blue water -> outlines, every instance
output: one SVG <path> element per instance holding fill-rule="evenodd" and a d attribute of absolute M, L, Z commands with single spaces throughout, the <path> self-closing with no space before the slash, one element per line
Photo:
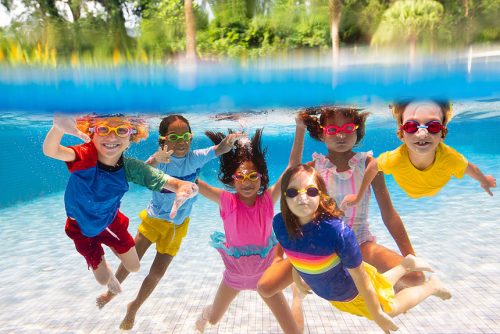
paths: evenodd
<path fill-rule="evenodd" d="M 100 312 L 94 307 L 94 299 L 102 291 L 86 268 L 84 261 L 64 233 L 64 216 L 63 191 L 69 174 L 63 163 L 44 157 L 41 150 L 43 139 L 51 123 L 51 117 L 43 114 L 30 115 L 13 112 L 3 114 L 0 119 L 0 149 L 2 153 L 0 209 L 0 333 L 116 333 L 127 303 L 133 298 L 153 259 L 154 251 L 150 250 L 144 259 L 140 273 L 131 275 L 124 285 L 125 292 Z M 435 197 L 416 200 L 408 198 L 395 184 L 390 176 L 386 179 L 394 204 L 404 221 L 417 254 L 427 258 L 455 296 L 448 302 L 430 299 L 396 320 L 403 333 L 500 333 L 499 303 L 500 289 L 496 279 L 500 276 L 499 254 L 500 192 L 494 188 L 495 197 L 489 197 L 473 179 L 466 177 L 460 180 L 454 179 Z M 213 299 L 223 268 L 218 253 L 208 246 L 208 237 L 211 231 L 222 228 L 217 207 L 201 197 L 194 208 L 189 232 L 181 250 L 158 287 L 141 309 L 133 333 L 191 333 L 193 323 L 202 307 Z M 446 142 L 463 154 L 486 174 L 500 175 L 500 101 L 463 101 L 454 103 L 455 114 Z M 243 128 L 251 132 L 257 127 L 264 126 L 264 143 L 268 148 L 267 158 L 271 179 L 275 181 L 286 165 L 294 131 L 293 109 L 251 112 L 237 121 L 217 121 L 208 114 L 187 113 L 195 135 L 193 149 L 208 146 L 209 142 L 202 132 L 207 129 Z M 219 325 L 208 329 L 206 333 L 279 333 L 276 322 L 256 295 L 246 291 L 237 299 Z M 334 311 L 316 296 L 308 296 L 305 301 L 306 333 L 367 333 L 378 332 L 375 325 L 365 320 Z M 399 146 L 394 123 L 383 103 L 365 106 L 372 114 L 367 125 L 367 135 L 357 150 L 373 150 L 375 155 Z M 130 232 L 134 235 L 139 222 L 137 215 L 147 204 L 150 198 L 149 191 L 133 185 L 122 201 L 122 211 L 131 218 Z M 147 140 L 131 147 L 126 154 L 143 160 L 155 150 L 158 116 L 148 115 L 153 133 Z M 370 208 L 372 229 L 379 242 L 389 248 L 396 249 L 380 217 L 376 202 L 372 199 Z M 310 160 L 312 152 L 325 152 L 324 145 L 307 138 L 303 161 Z M 216 186 L 217 160 L 203 168 L 202 178 Z M 116 269 L 117 261 L 107 249 L 107 258 Z M 76 139 L 64 137 L 64 144 L 78 143 Z"/>

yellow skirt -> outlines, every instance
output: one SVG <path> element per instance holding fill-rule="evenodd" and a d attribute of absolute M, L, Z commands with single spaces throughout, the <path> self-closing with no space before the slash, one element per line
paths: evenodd
<path fill-rule="evenodd" d="M 367 272 L 369 278 L 373 285 L 379 301 L 384 311 L 389 313 L 393 310 L 392 305 L 394 297 L 394 292 L 392 284 L 372 266 L 363 262 L 365 271 Z M 369 311 L 363 298 L 358 294 L 356 297 L 349 301 L 330 301 L 331 304 L 338 309 L 352 314 L 365 317 L 371 320 L 373 320 Z"/>

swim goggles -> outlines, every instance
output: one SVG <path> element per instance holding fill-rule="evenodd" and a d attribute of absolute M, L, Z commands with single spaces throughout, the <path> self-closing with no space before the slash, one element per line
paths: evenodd
<path fill-rule="evenodd" d="M 169 134 L 166 136 L 161 136 L 160 134 L 159 138 L 162 140 L 166 140 L 170 142 L 176 142 L 180 140 L 184 141 L 188 141 L 192 139 L 193 135 L 191 132 L 186 132 L 181 135 L 180 135 L 173 133 Z"/>
<path fill-rule="evenodd" d="M 354 133 L 359 126 L 353 123 L 347 123 L 342 126 L 330 125 L 323 127 L 323 133 L 326 135 L 335 135 L 339 133 L 351 134 Z"/>
<path fill-rule="evenodd" d="M 445 127 L 438 121 L 431 121 L 423 125 L 415 121 L 411 120 L 409 121 L 408 121 L 400 127 L 400 130 L 402 130 L 410 134 L 416 133 L 419 129 L 427 129 L 428 132 L 432 134 L 436 134 L 443 130 Z"/>
<path fill-rule="evenodd" d="M 126 137 L 137 132 L 136 130 L 127 125 L 121 125 L 117 127 L 111 127 L 107 125 L 96 125 L 95 127 L 90 129 L 91 131 L 100 136 L 105 136 L 109 135 L 111 131 L 114 131 L 117 136 L 120 137 Z"/>
<path fill-rule="evenodd" d="M 248 174 L 236 173 L 231 177 L 236 181 L 241 182 L 243 182 L 247 179 L 253 182 L 254 182 L 260 179 L 262 176 L 261 174 L 255 171 Z"/>
<path fill-rule="evenodd" d="M 284 195 L 289 198 L 294 198 L 297 196 L 301 193 L 305 193 L 310 197 L 315 197 L 321 194 L 321 191 L 317 188 L 312 186 L 305 189 L 301 189 L 289 188 L 284 192 Z"/>

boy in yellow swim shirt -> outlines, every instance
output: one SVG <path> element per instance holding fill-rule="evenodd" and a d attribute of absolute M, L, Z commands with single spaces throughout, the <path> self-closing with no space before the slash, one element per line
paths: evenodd
<path fill-rule="evenodd" d="M 490 189 L 496 187 L 496 179 L 490 175 L 485 175 L 473 164 L 451 147 L 443 143 L 448 130 L 446 126 L 451 117 L 451 104 L 432 101 L 414 101 L 394 105 L 393 114 L 399 126 L 397 133 L 403 144 L 394 150 L 383 153 L 376 159 L 372 160 L 367 167 L 362 183 L 357 194 L 346 195 L 341 205 L 341 209 L 357 204 L 378 172 L 382 171 L 386 174 L 392 174 L 398 185 L 412 198 L 435 195 L 440 189 L 446 185 L 452 176 L 461 178 L 466 174 L 478 181 L 483 189 L 491 196 L 493 195 Z"/>

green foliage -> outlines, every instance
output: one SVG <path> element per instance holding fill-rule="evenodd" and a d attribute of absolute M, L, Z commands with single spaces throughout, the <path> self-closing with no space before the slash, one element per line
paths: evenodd
<path fill-rule="evenodd" d="M 91 64 L 101 61 L 117 64 L 124 61 L 165 62 L 186 50 L 184 0 L 114 0 L 98 1 L 104 8 L 104 12 L 96 16 L 82 14 L 88 0 L 66 0 L 74 19 L 69 21 L 56 7 L 54 0 L 21 0 L 26 7 L 26 11 L 23 15 L 27 20 L 15 21 L 8 27 L 0 29 L 0 62 L 36 64 L 79 63 Z M 193 10 L 196 22 L 196 43 L 198 55 L 202 58 L 215 58 L 223 56 L 249 58 L 301 49 L 329 50 L 331 43 L 329 9 L 329 0 L 207 0 L 203 7 L 194 3 Z M 464 46 L 478 42 L 500 42 L 500 0 L 388 0 L 343 0 L 339 30 L 340 41 L 343 45 L 372 43 L 377 45 L 411 41 L 430 48 Z M 127 33 L 122 6 L 127 3 L 129 14 L 137 15 L 138 28 L 132 36 Z M 7 9 L 12 5 L 12 0 L 0 0 Z"/>
<path fill-rule="evenodd" d="M 372 39 L 372 44 L 376 45 L 404 41 L 417 40 L 425 34 L 432 33 L 443 16 L 443 7 L 439 2 L 432 0 L 396 0 L 391 7 L 384 12 L 382 19 Z"/>

